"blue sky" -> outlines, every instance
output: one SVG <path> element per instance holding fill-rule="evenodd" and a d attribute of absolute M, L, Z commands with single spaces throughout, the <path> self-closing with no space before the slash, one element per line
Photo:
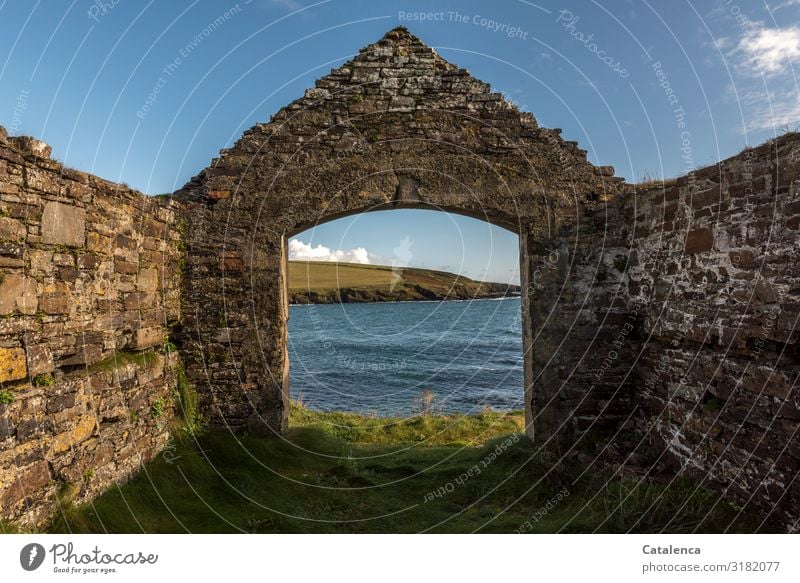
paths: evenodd
<path fill-rule="evenodd" d="M 800 106 L 796 66 L 800 61 L 800 0 L 747 1 L 743 0 L 531 1 L 526 0 L 409 2 L 345 0 L 176 0 L 172 2 L 140 0 L 0 0 L 0 123 L 13 133 L 38 136 L 53 146 L 53 155 L 71 166 L 154 193 L 173 191 L 246 130 L 301 94 L 316 79 L 397 24 L 404 24 L 449 60 L 463 66 L 536 116 L 541 125 L 563 128 L 564 138 L 578 140 L 593 162 L 612 165 L 629 180 L 674 175 L 714 162 L 799 124 Z M 517 263 L 516 238 L 498 229 L 444 214 L 385 213 L 328 224 L 314 233 L 313 244 L 345 252 L 362 247 L 375 258 L 392 258 L 393 249 L 406 237 L 413 241 L 410 264 L 452 268 L 470 276 L 504 280 Z M 223 21 L 208 35 L 202 31 L 221 16 Z M 464 231 L 474 234 L 465 244 L 459 238 Z M 311 234 L 302 234 L 302 243 L 311 244 Z M 147 99 L 156 87 L 157 99 Z"/>

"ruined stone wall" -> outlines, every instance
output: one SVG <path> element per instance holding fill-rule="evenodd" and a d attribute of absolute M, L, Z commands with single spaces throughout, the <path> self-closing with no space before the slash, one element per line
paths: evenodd
<path fill-rule="evenodd" d="M 641 352 L 636 354 L 639 380 L 635 397 L 641 411 L 640 426 L 646 441 L 665 452 L 661 460 L 727 493 L 748 509 L 758 508 L 764 516 L 789 526 L 800 517 L 800 435 L 800 392 L 797 387 L 800 359 L 798 324 L 800 305 L 800 135 L 790 134 L 668 184 L 630 193 L 620 204 L 629 219 L 629 244 L 632 254 L 626 275 L 630 304 L 642 305 Z"/>
<path fill-rule="evenodd" d="M 530 113 L 522 112 L 468 72 L 448 62 L 402 27 L 395 29 L 320 80 L 300 98 L 275 114 L 270 122 L 254 126 L 176 195 L 185 204 L 187 227 L 187 266 L 184 290 L 184 354 L 187 371 L 215 422 L 232 428 L 250 427 L 281 431 L 288 412 L 288 364 L 286 349 L 285 239 L 317 223 L 368 210 L 402 208 L 426 208 L 461 213 L 491 222 L 518 233 L 525 242 L 521 247 L 522 279 L 537 269 L 537 241 L 552 235 L 586 204 L 622 190 L 610 167 L 594 167 L 576 143 L 563 140 L 559 131 L 540 127 Z M 525 344 L 526 413 L 530 413 L 534 374 L 530 303 L 523 301 Z M 561 409 L 545 408 L 541 415 L 561 417 Z"/>
<path fill-rule="evenodd" d="M 634 406 L 633 395 L 635 378 L 632 374 L 639 316 L 628 300 L 624 274 L 628 257 L 626 208 L 618 202 L 588 201 L 580 207 L 575 221 L 564 225 L 554 236 L 533 242 L 529 298 L 532 319 L 534 372 L 533 394 L 536 434 L 551 437 L 554 446 L 570 449 L 579 444 L 578 438 L 591 433 L 613 434 L 632 424 Z"/>
<path fill-rule="evenodd" d="M 165 350 L 166 325 L 179 319 L 180 248 L 174 203 L 147 197 L 126 187 L 66 168 L 49 158 L 50 147 L 29 137 L 9 138 L 0 127 L 0 517 L 28 525 L 38 524 L 52 512 L 57 493 L 80 501 L 89 499 L 113 482 L 128 476 L 165 444 L 173 411 L 173 386 L 177 355 Z"/>
<path fill-rule="evenodd" d="M 375 209 L 430 208 L 468 214 L 519 233 L 523 296 L 522 323 L 528 432 L 538 441 L 569 449 L 595 432 L 611 438 L 611 459 L 686 473 L 791 530 L 800 516 L 800 399 L 796 387 L 800 364 L 797 325 L 800 314 L 800 182 L 800 136 L 788 135 L 670 183 L 635 188 L 623 186 L 610 167 L 594 167 L 573 141 L 569 143 L 437 53 L 400 27 L 322 79 L 302 97 L 252 129 L 179 192 L 179 203 L 151 198 L 51 161 L 47 145 L 29 138 L 8 138 L 0 128 L 0 514 L 32 525 L 47 517 L 57 491 L 83 501 L 130 473 L 165 444 L 173 414 L 175 375 L 180 363 L 164 341 L 170 330 L 206 413 L 218 426 L 281 432 L 288 412 L 286 238 L 318 222 Z"/>

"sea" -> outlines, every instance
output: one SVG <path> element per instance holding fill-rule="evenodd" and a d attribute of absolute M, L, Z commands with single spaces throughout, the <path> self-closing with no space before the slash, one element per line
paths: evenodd
<path fill-rule="evenodd" d="M 520 298 L 430 302 L 426 301 L 293 305 L 289 311 L 290 398 L 301 401 L 310 409 L 322 411 L 347 411 L 380 416 L 411 416 L 424 411 L 434 413 L 477 413 L 490 408 L 496 412 L 523 408 L 523 363 Z"/>

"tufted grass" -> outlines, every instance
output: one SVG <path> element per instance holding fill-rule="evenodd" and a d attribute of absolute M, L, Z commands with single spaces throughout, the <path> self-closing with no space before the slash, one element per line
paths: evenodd
<path fill-rule="evenodd" d="M 292 413 L 292 427 L 280 438 L 240 436 L 213 430 L 192 438 L 184 434 L 125 485 L 112 488 L 93 503 L 77 507 L 65 505 L 49 529 L 53 532 L 166 533 L 198 532 L 229 533 L 291 533 L 542 532 L 657 532 L 669 524 L 668 532 L 752 532 L 758 529 L 759 518 L 723 503 L 714 505 L 719 497 L 682 479 L 671 485 L 636 486 L 634 479 L 614 477 L 602 470 L 587 472 L 576 482 L 584 468 L 575 463 L 557 464 L 554 455 L 540 451 L 521 434 L 499 435 L 519 428 L 521 414 L 490 413 L 474 418 L 432 416 L 416 421 L 398 422 L 341 413 L 315 413 L 297 407 Z M 501 443 L 508 446 L 489 463 L 483 464 Z M 447 492 L 440 496 L 431 495 L 442 487 Z M 473 476 L 462 479 L 471 469 Z"/>
<path fill-rule="evenodd" d="M 428 446 L 479 446 L 491 439 L 510 434 L 524 432 L 524 415 L 523 411 L 501 412 L 486 411 L 475 415 L 456 414 L 450 415 L 423 415 L 407 418 L 400 418 L 369 416 L 346 412 L 319 412 L 311 410 L 296 402 L 292 402 L 289 422 L 291 427 L 311 427 L 321 429 L 333 436 L 351 442 L 382 445 L 423 443 Z"/>

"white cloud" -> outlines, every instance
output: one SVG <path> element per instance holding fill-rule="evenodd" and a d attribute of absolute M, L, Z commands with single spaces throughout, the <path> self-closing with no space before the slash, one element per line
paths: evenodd
<path fill-rule="evenodd" d="M 716 46 L 732 62 L 736 80 L 726 91 L 725 101 L 737 100 L 743 112 L 745 126 L 740 129 L 745 132 L 766 132 L 771 133 L 792 127 L 800 121 L 800 95 L 798 91 L 795 66 L 800 64 L 800 25 L 781 28 L 770 28 L 763 22 L 746 21 L 741 38 L 737 40 L 730 37 L 717 39 Z M 793 4 L 800 4 L 800 0 L 793 0 Z"/>
<path fill-rule="evenodd" d="M 734 51 L 744 56 L 743 65 L 751 72 L 758 75 L 776 75 L 786 72 L 792 62 L 800 59 L 800 26 L 791 27 L 780 29 L 764 27 L 760 24 L 747 30 Z"/>
<path fill-rule="evenodd" d="M 368 264 L 372 264 L 371 254 L 363 247 L 346 250 L 333 250 L 320 244 L 314 247 L 297 239 L 291 239 L 288 246 L 289 256 L 289 260 L 310 261 L 337 262 Z"/>
<path fill-rule="evenodd" d="M 761 130 L 779 130 L 787 127 L 794 130 L 793 125 L 800 121 L 800 95 L 790 91 L 783 93 L 771 93 L 760 102 L 754 104 L 748 119 L 749 129 L 754 131 Z"/>
<path fill-rule="evenodd" d="M 770 8 L 774 11 L 793 6 L 800 6 L 800 0 L 785 0 L 785 1 Z"/>

